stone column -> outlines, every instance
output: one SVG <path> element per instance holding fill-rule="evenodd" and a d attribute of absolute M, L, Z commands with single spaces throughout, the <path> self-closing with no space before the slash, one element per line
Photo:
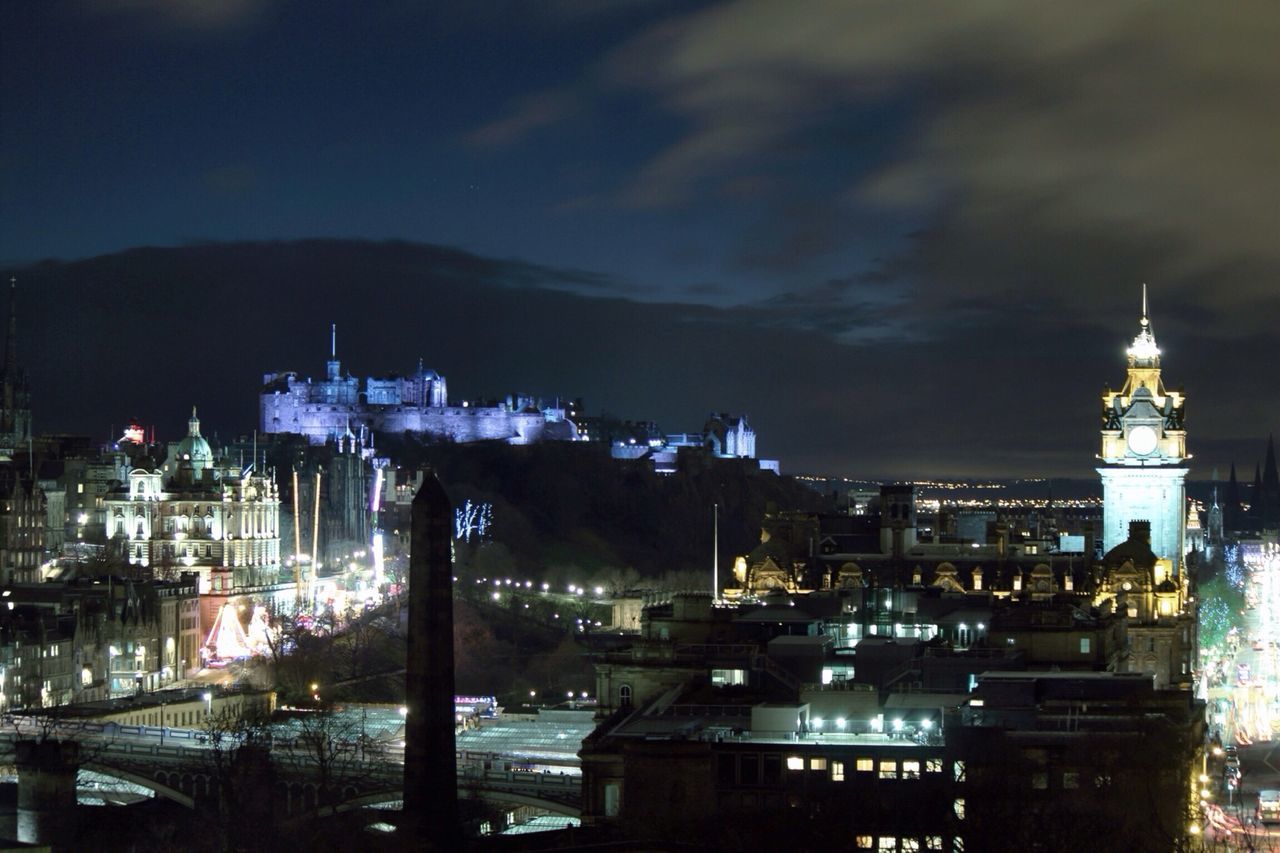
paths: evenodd
<path fill-rule="evenodd" d="M 76 784 L 79 765 L 79 744 L 72 741 L 43 740 L 39 741 L 19 741 L 14 744 L 15 758 L 18 773 L 17 836 L 20 842 L 70 848 L 75 840 L 77 828 Z"/>
<path fill-rule="evenodd" d="M 459 836 L 455 728 L 451 553 L 453 521 L 451 504 L 436 476 L 428 474 L 413 501 L 409 582 L 408 653 L 406 672 L 406 732 L 403 810 L 401 830 L 405 849 L 455 850 Z"/>

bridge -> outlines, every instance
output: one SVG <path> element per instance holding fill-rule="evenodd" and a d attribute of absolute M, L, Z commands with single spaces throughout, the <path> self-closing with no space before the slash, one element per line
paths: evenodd
<path fill-rule="evenodd" d="M 270 767 L 275 802 L 287 818 L 343 812 L 403 800 L 403 750 L 395 742 L 319 740 L 275 735 L 259 742 L 214 738 L 202 731 L 80 722 L 23 727 L 19 722 L 12 731 L 0 732 L 0 764 L 14 764 L 14 742 L 41 738 L 72 741 L 80 745 L 79 769 L 137 786 L 188 808 L 199 808 L 215 799 L 249 758 Z M 529 751 L 512 750 L 512 754 L 464 749 L 458 751 L 458 796 L 537 808 L 556 814 L 578 818 L 581 810 L 581 777 L 574 766 L 532 763 Z"/>

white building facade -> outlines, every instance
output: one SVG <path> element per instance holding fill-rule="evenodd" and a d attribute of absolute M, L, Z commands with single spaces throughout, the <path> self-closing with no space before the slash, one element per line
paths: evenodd
<path fill-rule="evenodd" d="M 266 592 L 294 579 L 282 577 L 279 519 L 279 492 L 273 478 L 253 470 L 215 462 L 207 441 L 200 435 L 199 422 L 193 410 L 187 437 L 171 447 L 169 459 L 162 468 L 138 467 L 129 472 L 128 482 L 104 496 L 104 519 L 109 542 L 131 564 L 149 568 L 158 577 L 185 572 L 198 572 L 200 596 L 222 599 L 259 590 Z"/>
<path fill-rule="evenodd" d="M 1104 392 L 1099 475 L 1103 486 L 1103 546 L 1106 552 L 1128 539 L 1131 521 L 1146 521 L 1150 523 L 1151 548 L 1159 558 L 1170 560 L 1174 578 L 1181 578 L 1185 552 L 1187 507 L 1185 485 L 1190 457 L 1186 450 L 1186 435 L 1183 423 L 1185 399 L 1181 391 L 1167 391 L 1161 378 L 1160 355 L 1147 314 L 1145 286 L 1139 333 L 1127 350 L 1128 372 L 1124 386 L 1119 391 L 1108 389 Z"/>

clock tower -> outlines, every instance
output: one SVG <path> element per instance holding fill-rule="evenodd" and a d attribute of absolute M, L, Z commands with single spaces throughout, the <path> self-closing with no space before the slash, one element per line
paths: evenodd
<path fill-rule="evenodd" d="M 1103 489 L 1103 547 L 1107 551 L 1128 540 L 1131 521 L 1149 522 L 1151 549 L 1159 559 L 1168 561 L 1173 579 L 1181 579 L 1185 546 L 1187 454 L 1183 421 L 1185 399 L 1181 391 L 1166 391 L 1161 378 L 1160 355 L 1147 312 L 1146 288 L 1144 284 L 1139 332 L 1127 350 L 1128 369 L 1126 382 L 1118 392 L 1107 387 L 1103 395 L 1100 466 Z"/>

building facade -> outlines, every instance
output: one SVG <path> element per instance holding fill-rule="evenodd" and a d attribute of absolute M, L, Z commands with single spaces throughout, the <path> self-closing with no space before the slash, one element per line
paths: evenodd
<path fill-rule="evenodd" d="M 248 467 L 242 471 L 237 465 L 215 462 L 209 443 L 200 435 L 200 423 L 193 409 L 187 437 L 170 448 L 169 459 L 160 467 L 145 459 L 129 473 L 127 482 L 108 492 L 103 499 L 106 533 L 110 547 L 129 564 L 148 569 L 153 576 L 163 579 L 184 571 L 198 573 L 200 593 L 205 599 L 204 624 L 212 624 L 214 612 L 231 597 L 246 595 L 275 598 L 282 584 L 287 598 L 291 593 L 294 576 L 282 574 L 278 488 L 272 477 Z"/>
<path fill-rule="evenodd" d="M 1175 579 L 1181 575 L 1185 553 L 1187 450 L 1183 420 L 1185 397 L 1180 391 L 1167 391 L 1161 377 L 1160 353 L 1148 318 L 1144 286 L 1140 331 L 1127 351 L 1128 374 L 1121 390 L 1107 389 L 1103 395 L 1100 465 L 1104 501 L 1103 544 L 1107 551 L 1127 540 L 1131 521 L 1142 520 L 1150 523 L 1152 548 L 1158 556 L 1170 560 Z"/>

